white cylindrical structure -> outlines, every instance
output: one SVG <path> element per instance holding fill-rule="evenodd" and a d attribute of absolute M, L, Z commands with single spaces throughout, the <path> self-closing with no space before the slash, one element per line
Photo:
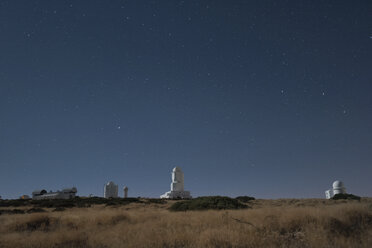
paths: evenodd
<path fill-rule="evenodd" d="M 173 199 L 191 199 L 192 197 L 189 191 L 185 191 L 184 188 L 184 175 L 180 167 L 175 167 L 172 171 L 172 176 L 171 191 L 169 191 L 160 196 L 160 198 Z"/>
<path fill-rule="evenodd" d="M 124 198 L 127 198 L 128 196 L 128 188 L 126 185 L 123 189 L 124 193 Z"/>
<path fill-rule="evenodd" d="M 172 172 L 172 176 L 171 191 L 184 191 L 184 175 L 182 171 L 179 167 L 175 167 Z"/>

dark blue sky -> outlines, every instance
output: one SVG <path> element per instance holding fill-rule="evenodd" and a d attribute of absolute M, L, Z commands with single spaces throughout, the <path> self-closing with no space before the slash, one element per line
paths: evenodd
<path fill-rule="evenodd" d="M 173 1 L 96 1 L 25 0 L 13 1 L 0 0 L 0 195 L 4 198 L 14 198 L 41 188 L 55 190 L 76 185 L 79 195 L 102 195 L 104 183 L 111 179 L 122 187 L 127 184 L 131 196 L 157 197 L 170 189 L 170 170 L 177 165 L 185 172 L 185 187 L 194 195 L 250 195 L 258 198 L 311 197 L 324 197 L 324 191 L 337 179 L 344 181 L 349 193 L 371 197 L 372 153 L 372 1 Z"/>

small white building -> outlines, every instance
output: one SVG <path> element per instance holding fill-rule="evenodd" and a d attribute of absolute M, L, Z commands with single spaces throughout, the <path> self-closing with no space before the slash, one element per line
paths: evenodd
<path fill-rule="evenodd" d="M 41 190 L 36 190 L 33 192 L 32 193 L 32 199 L 36 200 L 45 199 L 70 199 L 75 198 L 77 191 L 76 187 L 72 187 L 74 188 L 67 188 L 60 191 L 52 192 L 54 191 L 47 192 L 45 189 Z"/>
<path fill-rule="evenodd" d="M 117 198 L 118 196 L 118 185 L 117 185 L 113 182 L 112 181 L 108 182 L 108 183 L 104 185 L 104 198 Z"/>
<path fill-rule="evenodd" d="M 189 191 L 185 191 L 184 188 L 184 175 L 180 167 L 175 167 L 172 171 L 172 176 L 171 191 L 167 192 L 164 194 L 160 196 L 160 198 L 177 199 L 190 199 L 192 198 Z"/>
<path fill-rule="evenodd" d="M 333 182 L 332 189 L 325 191 L 326 199 L 331 199 L 334 195 L 339 194 L 346 194 L 346 188 L 344 186 L 343 182 L 337 180 Z"/>

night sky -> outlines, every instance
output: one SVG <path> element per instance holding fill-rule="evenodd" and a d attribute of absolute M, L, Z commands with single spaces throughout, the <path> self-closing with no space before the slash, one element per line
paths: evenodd
<path fill-rule="evenodd" d="M 120 196 L 124 185 L 129 186 L 129 196 L 158 197 L 170 189 L 172 167 L 180 166 L 185 174 L 185 187 L 193 196 L 208 195 L 247 195 L 259 198 L 324 198 L 324 193 L 336 178 L 343 181 L 349 193 L 372 197 L 372 1 L 236 1 L 177 1 L 173 0 L 151 1 L 88 0 L 84 1 L 36 0 L 0 1 L 0 195 L 4 198 L 17 198 L 36 189 L 56 190 L 76 186 L 80 196 L 92 194 L 102 196 L 104 183 L 111 180 L 119 184 Z"/>

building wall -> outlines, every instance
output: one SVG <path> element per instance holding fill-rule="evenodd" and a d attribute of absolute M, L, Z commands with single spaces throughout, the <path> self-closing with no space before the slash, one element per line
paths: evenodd
<path fill-rule="evenodd" d="M 184 176 L 182 171 L 178 170 L 174 170 L 172 173 L 172 180 L 171 187 L 171 191 L 184 191 Z"/>
<path fill-rule="evenodd" d="M 326 199 L 329 199 L 333 197 L 333 191 L 331 190 L 327 190 L 326 192 L 325 190 Z"/>
<path fill-rule="evenodd" d="M 70 199 L 75 198 L 76 194 L 73 192 L 50 192 L 45 194 L 39 195 L 33 195 L 32 199 L 38 200 L 39 199 Z"/>

